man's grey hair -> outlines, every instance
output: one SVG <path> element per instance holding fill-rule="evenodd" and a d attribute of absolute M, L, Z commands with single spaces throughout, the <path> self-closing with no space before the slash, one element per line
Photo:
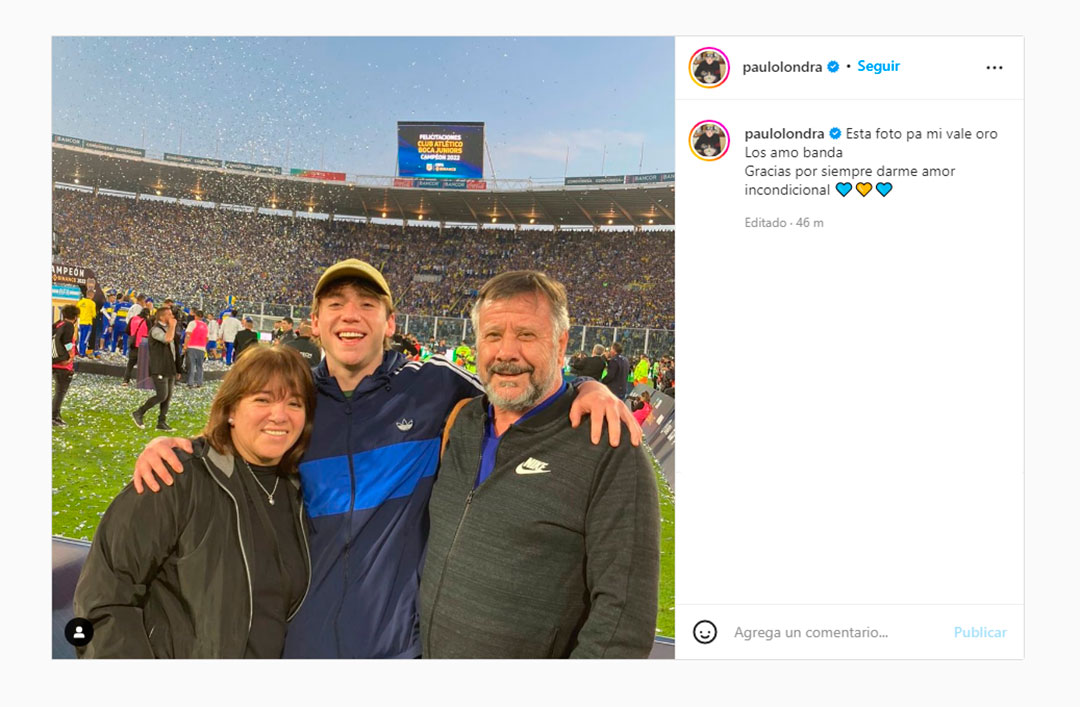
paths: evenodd
<path fill-rule="evenodd" d="M 593 357 L 604 353 L 606 349 L 603 344 L 597 344 L 593 348 L 592 353 Z"/>
<path fill-rule="evenodd" d="M 474 334 L 479 338 L 479 312 L 484 303 L 510 298 L 522 294 L 536 293 L 546 298 L 550 306 L 554 340 L 557 342 L 560 336 L 569 330 L 568 303 L 566 291 L 563 285 L 538 271 L 528 270 L 504 272 L 487 281 L 481 288 L 471 311 L 471 317 Z"/>

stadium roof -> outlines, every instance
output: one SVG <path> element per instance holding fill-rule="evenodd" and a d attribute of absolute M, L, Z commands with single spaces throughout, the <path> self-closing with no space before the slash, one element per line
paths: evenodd
<path fill-rule="evenodd" d="M 522 180 L 486 180 L 486 190 L 407 188 L 395 185 L 395 177 L 357 177 L 352 181 L 331 181 L 292 176 L 258 174 L 233 169 L 194 165 L 53 144 L 53 183 L 75 183 L 93 188 L 291 211 L 308 211 L 371 218 L 422 220 L 475 224 L 496 222 L 523 225 L 622 227 L 674 226 L 674 183 L 565 186 L 540 184 Z"/>

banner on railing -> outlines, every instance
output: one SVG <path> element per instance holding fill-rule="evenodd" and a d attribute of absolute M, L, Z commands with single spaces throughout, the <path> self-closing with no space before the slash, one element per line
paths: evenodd
<path fill-rule="evenodd" d="M 458 190 L 487 190 L 487 180 L 452 180 L 446 179 L 408 178 L 399 178 L 393 178 L 393 186 L 399 188 L 449 189 Z"/>
<path fill-rule="evenodd" d="M 594 185 L 612 185 L 675 182 L 675 172 L 667 172 L 665 173 L 658 173 L 631 175 L 592 176 L 578 177 L 566 177 L 563 183 L 567 186 Z"/>
<path fill-rule="evenodd" d="M 584 185 L 625 184 L 625 175 L 614 175 L 612 176 L 596 176 L 574 177 L 568 177 L 564 180 L 564 184 L 568 186 Z"/>
<path fill-rule="evenodd" d="M 57 144 L 62 144 L 85 148 L 100 151 L 139 157 L 145 157 L 145 150 L 137 148 L 81 139 L 57 134 L 53 134 L 53 142 Z"/>
<path fill-rule="evenodd" d="M 331 172 L 320 170 L 310 170 L 306 169 L 292 168 L 290 171 L 291 176 L 312 179 L 332 181 L 346 181 L 346 173 Z"/>
<path fill-rule="evenodd" d="M 626 175 L 625 180 L 625 184 L 646 183 L 675 182 L 675 172 L 667 172 L 665 173 L 659 173 L 635 175 Z"/>
<path fill-rule="evenodd" d="M 164 161 L 186 164 L 219 168 L 222 166 L 222 160 L 203 157 L 182 155 L 178 154 L 165 152 L 163 156 Z"/>
<path fill-rule="evenodd" d="M 243 171 L 261 174 L 282 175 L 282 167 L 249 163 L 226 161 L 223 166 L 228 169 Z"/>

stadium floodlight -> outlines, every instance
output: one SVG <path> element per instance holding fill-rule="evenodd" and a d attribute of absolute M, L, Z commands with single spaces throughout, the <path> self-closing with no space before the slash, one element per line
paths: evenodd
<path fill-rule="evenodd" d="M 529 223 L 536 223 L 536 219 L 532 218 L 530 220 L 529 218 Z"/>
<path fill-rule="evenodd" d="M 424 215 L 423 214 L 419 214 L 418 216 L 418 220 L 422 220 L 424 219 Z"/>
<path fill-rule="evenodd" d="M 496 223 L 497 221 L 497 217 L 492 217 L 491 221 L 492 223 Z"/>
<path fill-rule="evenodd" d="M 155 193 L 157 196 L 161 196 L 161 190 L 156 188 Z"/>
<path fill-rule="evenodd" d="M 384 211 L 382 212 L 381 213 L 381 217 L 385 219 L 387 217 L 387 213 Z"/>
<path fill-rule="evenodd" d="M 313 212 L 313 206 L 309 205 L 308 207 L 308 211 L 309 213 Z"/>
<path fill-rule="evenodd" d="M 607 224 L 608 225 L 612 225 L 613 223 L 613 219 L 608 219 Z"/>
<path fill-rule="evenodd" d="M 649 219 L 648 222 L 649 225 L 652 225 L 654 223 L 653 219 Z"/>
<path fill-rule="evenodd" d="M 77 177 L 73 180 L 75 184 L 79 184 L 80 183 L 78 178 Z"/>

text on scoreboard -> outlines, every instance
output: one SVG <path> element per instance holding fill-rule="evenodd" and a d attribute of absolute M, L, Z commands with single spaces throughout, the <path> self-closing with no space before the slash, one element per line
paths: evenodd
<path fill-rule="evenodd" d="M 484 123 L 480 122 L 398 122 L 398 172 L 400 177 L 452 178 L 483 179 Z"/>

